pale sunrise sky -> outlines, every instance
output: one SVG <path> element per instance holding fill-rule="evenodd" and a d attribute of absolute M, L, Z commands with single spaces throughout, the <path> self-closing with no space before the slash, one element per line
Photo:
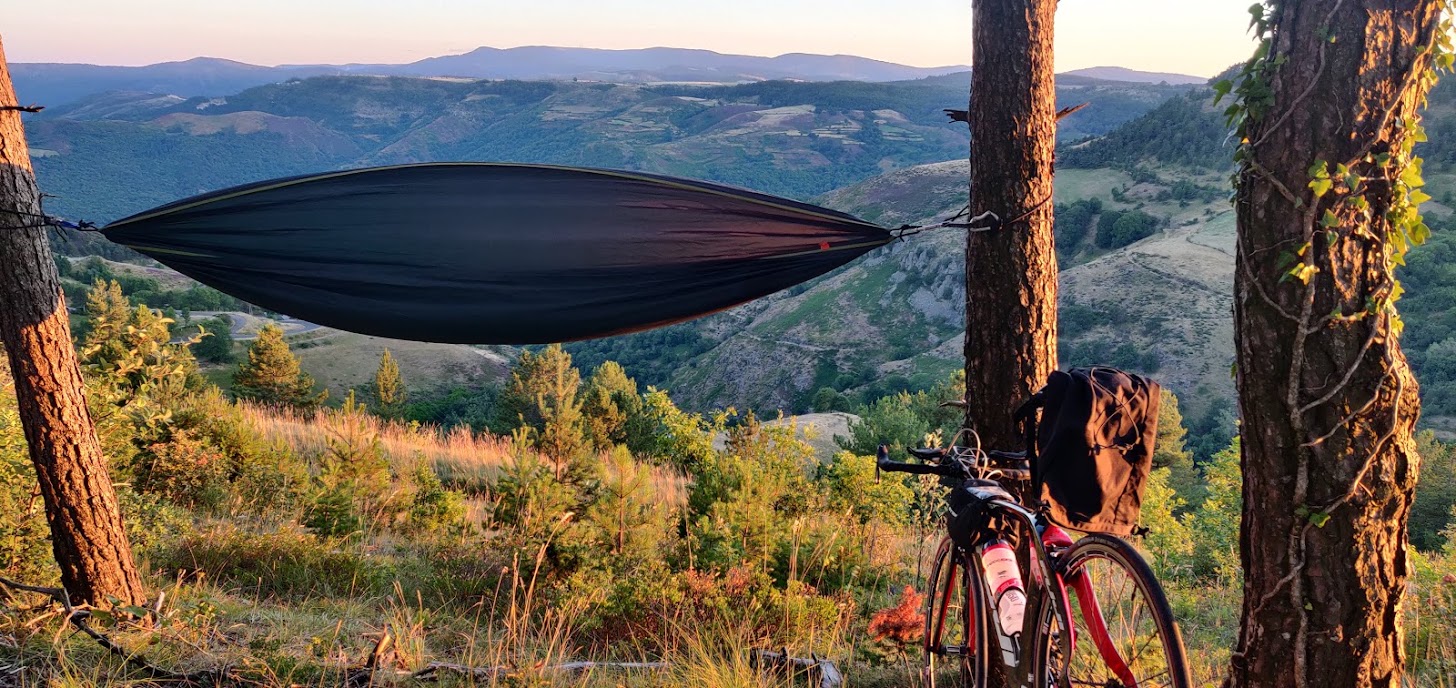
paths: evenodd
<path fill-rule="evenodd" d="M 761 56 L 795 52 L 856 55 L 917 66 L 969 64 L 970 0 L 550 0 L 246 0 L 55 0 L 32 2 L 7 1 L 0 33 L 11 62 L 78 62 L 137 65 L 209 55 L 263 65 L 299 63 L 408 62 L 436 55 L 461 53 L 482 45 L 503 48 L 532 45 L 603 48 L 682 47 Z M 1246 31 L 1249 0 L 1060 0 L 1057 21 L 1057 71 L 1104 65 L 1210 76 L 1247 57 L 1253 45 Z"/>

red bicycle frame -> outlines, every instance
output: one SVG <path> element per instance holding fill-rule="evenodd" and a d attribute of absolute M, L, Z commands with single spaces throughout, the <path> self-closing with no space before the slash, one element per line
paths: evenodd
<path fill-rule="evenodd" d="M 1108 632 L 1106 622 L 1088 576 L 1083 571 L 1079 571 L 1065 580 L 1059 571 L 1055 576 L 1055 592 L 1062 607 L 1070 610 L 1066 587 L 1069 582 L 1076 595 L 1079 609 L 1094 643 L 1105 664 L 1127 688 L 1136 688 L 1136 679 L 1126 661 L 1122 658 Z M 1042 534 L 1042 544 L 1049 550 L 1059 550 L 1071 546 L 1073 542 L 1069 535 L 1059 527 L 1048 523 Z M 1075 650 L 1077 639 L 1075 628 L 1069 628 L 1070 646 Z"/>

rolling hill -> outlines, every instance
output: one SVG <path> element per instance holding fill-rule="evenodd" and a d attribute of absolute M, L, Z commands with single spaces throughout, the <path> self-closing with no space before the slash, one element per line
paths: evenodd
<path fill-rule="evenodd" d="M 515 160 L 630 168 L 722 181 L 801 198 L 829 191 L 819 201 L 891 226 L 938 217 L 965 203 L 966 163 L 961 159 L 968 144 L 965 128 L 946 124 L 939 109 L 965 97 L 966 74 L 902 82 L 763 83 L 703 87 L 359 77 L 322 77 L 259 87 L 218 99 L 109 94 L 55 109 L 29 123 L 39 180 L 52 195 L 49 211 L 103 221 L 188 195 L 257 179 L 347 166 L 445 159 Z M 722 406 L 800 411 L 820 387 L 867 395 L 932 384 L 959 367 L 964 279 L 959 236 L 942 231 L 889 247 L 829 277 L 712 318 L 630 337 L 573 345 L 583 365 L 618 357 L 643 380 L 666 385 L 690 408 Z M 1183 390 L 1207 386 L 1212 396 L 1227 395 L 1227 367 L 1206 351 L 1209 342 L 1228 341 L 1227 331 L 1203 320 L 1139 325 L 1140 337 L 1115 336 L 1088 314 L 1125 299 L 1105 276 L 1136 273 L 1141 281 L 1132 291 L 1158 297 L 1174 293 L 1175 313 L 1216 312 L 1220 304 L 1166 276 L 1196 274 L 1198 265 L 1218 260 L 1198 237 L 1218 229 L 1213 206 L 1154 200 L 1174 182 L 1134 181 L 1124 170 L 1066 170 L 1058 177 L 1058 203 L 1101 197 L 1110 209 L 1147 208 L 1177 232 L 1162 233 L 1124 252 L 1082 251 L 1065 278 L 1068 309 L 1088 322 L 1063 345 L 1067 360 L 1107 360 L 1132 348 L 1144 353 L 1131 365 L 1165 365 Z M 1188 87 L 1143 85 L 1068 75 L 1059 86 L 1062 101 L 1094 104 L 1061 127 L 1063 141 L 1086 141 L 1090 150 L 1119 135 L 1120 128 L 1185 97 Z M 311 368 L 332 386 L 356 386 L 377 357 L 377 342 L 318 336 Z M 449 366 L 421 366 L 428 384 L 443 388 L 462 383 Z"/>
<path fill-rule="evenodd" d="M 811 396 L 823 386 L 869 397 L 898 389 L 928 387 L 962 366 L 964 285 L 963 234 L 940 229 L 881 249 L 825 278 L 715 317 L 637 336 L 667 374 L 661 381 L 689 408 L 727 406 L 808 410 Z M 1063 264 L 1061 360 L 1066 366 L 1104 363 L 1154 374 L 1189 400 L 1187 413 L 1201 413 L 1233 395 L 1231 320 L 1233 213 L 1221 200 L 1184 203 L 1165 194 L 1178 181 L 1216 184 L 1215 174 L 1139 181 L 1124 171 L 1104 169 L 1060 171 L 1055 189 L 1058 205 L 1089 198 L 1102 199 L 1104 212 L 1140 208 L 1160 219 L 1155 235 L 1116 250 L 1098 249 L 1089 239 L 1070 247 Z M 947 215 L 965 203 L 968 163 L 953 161 L 898 170 L 818 198 L 826 205 L 888 223 L 920 222 Z M 607 356 L 632 363 L 632 347 L 610 340 L 568 346 L 585 366 Z M 692 342 L 692 346 L 659 347 L 663 338 Z"/>
<path fill-rule="evenodd" d="M 225 97 L 187 99 L 149 94 L 107 94 L 50 110 L 27 123 L 37 175 L 52 199 L 50 212 L 102 222 L 197 193 L 268 178 L 347 167 L 441 160 L 483 160 L 550 163 L 631 169 L 712 180 L 788 196 L 809 197 L 898 168 L 964 156 L 969 140 L 965 126 L 948 124 L 941 110 L 965 102 L 969 79 L 965 73 L 933 79 L 887 83 L 774 81 L 730 86 L 644 85 L 595 83 L 455 80 L 399 77 L 333 76 L 257 87 Z M 1187 89 L 1079 79 L 1062 87 L 1065 102 L 1091 102 L 1086 115 L 1065 123 L 1061 135 L 1068 140 L 1101 135 Z"/>
<path fill-rule="evenodd" d="M 1227 201 L 1230 164 L 1226 133 L 1207 89 L 1178 95 L 1101 137 L 1062 145 L 1056 182 L 1059 257 L 1061 262 L 1060 359 L 1064 366 L 1103 363 L 1154 374 L 1182 398 L 1184 412 L 1196 425 L 1232 422 L 1232 308 L 1235 220 Z M 809 410 L 814 393 L 823 387 L 866 398 L 903 388 L 926 388 L 961 365 L 964 282 L 962 236 L 942 230 L 882 249 L 821 280 L 725 314 L 658 333 L 643 333 L 641 345 L 612 340 L 571 345 L 579 360 L 590 363 L 606 356 L 631 363 L 637 348 L 658 353 L 640 368 L 642 378 L 667 385 L 690 406 L 750 405 Z M 1437 199 L 1422 207 L 1436 236 L 1414 252 L 1400 277 L 1409 290 L 1400 305 L 1407 326 L 1402 342 L 1421 382 L 1427 427 L 1456 430 L 1456 311 L 1453 307 L 1456 248 L 1456 87 L 1444 86 L 1432 93 L 1427 128 L 1440 134 L 1419 149 L 1427 159 L 1427 191 Z M 966 203 L 967 163 L 958 160 L 898 170 L 820 196 L 818 202 L 889 225 L 922 222 L 947 215 Z M 1115 213 L 1140 212 L 1153 220 L 1152 234 L 1120 248 L 1098 247 L 1098 235 Z M 1079 215 L 1071 205 L 1094 199 L 1100 211 L 1081 214 L 1087 223 L 1079 237 L 1061 226 Z"/>
<path fill-rule="evenodd" d="M 38 174 L 53 211 L 101 221 L 197 192 L 268 177 L 348 166 L 444 159 L 491 159 L 619 167 L 710 179 L 818 201 L 890 226 L 942 217 L 965 204 L 966 131 L 944 123 L 939 109 L 965 94 L 963 73 L 905 82 L 760 83 L 712 86 L 451 80 L 396 77 L 323 77 L 260 87 L 218 99 L 109 94 L 57 109 L 29 123 Z M 1062 125 L 1056 199 L 1067 219 L 1072 204 L 1095 199 L 1097 211 L 1082 210 L 1079 233 L 1062 236 L 1062 361 L 1066 364 L 1105 363 L 1154 373 L 1182 396 L 1190 416 L 1226 409 L 1232 392 L 1230 308 L 1233 220 L 1226 203 L 1227 138 L 1207 89 L 1112 82 L 1071 74 L 1059 82 L 1061 100 L 1094 104 Z M 942 230 L 887 247 L 829 276 L 720 315 L 647 333 L 570 345 L 583 368 L 616 358 L 645 384 L 667 385 L 687 407 L 804 411 L 821 388 L 863 397 L 934 384 L 959 367 L 964 286 L 961 236 Z M 1437 412 L 1456 414 L 1456 374 L 1444 375 L 1456 333 L 1440 276 L 1446 274 L 1445 249 L 1412 256 L 1411 283 L 1426 286 L 1407 297 L 1409 351 Z M 1453 203 L 1452 144 L 1440 138 L 1425 146 L 1432 195 Z M 1128 246 L 1103 244 L 1100 233 L 1127 213 L 1147 221 Z M 1440 133 L 1456 120 L 1455 89 L 1433 93 L 1430 130 Z M 339 385 L 354 385 L 368 365 L 353 363 L 320 375 Z M 320 366 L 338 354 L 380 345 L 338 336 Z M 437 376 L 440 388 L 460 383 L 447 364 Z M 1436 224 L 1449 212 L 1437 202 L 1428 211 Z"/>

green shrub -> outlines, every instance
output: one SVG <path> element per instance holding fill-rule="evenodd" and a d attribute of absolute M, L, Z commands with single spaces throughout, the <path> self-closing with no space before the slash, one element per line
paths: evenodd
<path fill-rule="evenodd" d="M 407 518 L 408 529 L 418 532 L 431 532 L 460 527 L 463 522 L 465 511 L 463 496 L 458 492 L 446 489 L 432 467 L 422 463 L 416 468 L 413 479 L 416 490 L 410 505 Z"/>
<path fill-rule="evenodd" d="M 877 474 L 874 456 L 857 455 L 846 451 L 837 453 L 832 462 L 818 467 L 818 480 L 827 489 L 830 506 L 839 514 L 848 514 L 863 524 L 872 522 L 893 525 L 903 524 L 907 518 L 909 504 L 914 495 L 903 478 L 891 475 L 881 479 Z"/>
<path fill-rule="evenodd" d="M 1101 198 L 1082 199 L 1068 204 L 1059 205 L 1055 208 L 1054 221 L 1054 235 L 1059 260 L 1065 260 L 1073 256 L 1084 242 L 1087 234 L 1096 216 L 1103 211 Z"/>
<path fill-rule="evenodd" d="M 574 516 L 582 500 L 573 486 L 556 479 L 551 467 L 526 448 L 524 441 L 518 439 L 517 450 L 494 487 L 498 497 L 493 514 L 495 522 L 504 529 L 502 543 L 505 549 L 518 553 L 527 561 L 533 560 L 544 547 L 552 566 L 569 569 L 575 567 L 578 554 L 588 540 Z"/>
<path fill-rule="evenodd" d="M 862 412 L 860 421 L 850 423 L 848 438 L 835 438 L 841 448 L 859 455 L 875 455 L 879 444 L 888 444 L 893 452 L 900 453 L 907 447 L 920 447 L 925 436 L 931 429 L 929 424 L 912 409 L 913 398 L 908 392 L 879 398 Z"/>
<path fill-rule="evenodd" d="M 666 611 L 687 620 L 689 629 L 735 627 L 751 629 L 753 637 L 763 644 L 772 647 L 816 636 L 827 636 L 843 622 L 842 615 L 849 607 L 844 600 L 823 596 L 813 586 L 798 582 L 781 587 L 766 573 L 751 566 L 737 566 L 718 574 L 688 571 L 676 576 L 677 593 L 661 601 L 672 601 L 676 608 Z"/>
<path fill-rule="evenodd" d="M 819 388 L 814 395 L 810 404 L 812 411 L 817 413 L 834 412 L 848 412 L 851 408 L 849 400 L 842 392 L 827 386 Z"/>
<path fill-rule="evenodd" d="M 230 526 L 219 526 L 182 537 L 170 546 L 161 548 L 153 560 L 157 569 L 171 571 L 200 571 L 227 586 L 263 597 L 302 599 L 320 596 L 348 597 L 385 592 L 394 571 L 378 560 L 370 560 L 349 544 L 334 540 L 322 539 L 301 531 L 290 529 L 254 533 Z"/>
<path fill-rule="evenodd" d="M 792 537 L 798 520 L 818 509 L 821 497 L 818 489 L 807 478 L 808 468 L 817 462 L 814 449 L 796 437 L 791 427 L 761 425 L 751 414 L 743 425 L 730 429 L 725 450 L 706 462 L 696 475 L 689 497 L 689 510 L 694 519 L 690 535 L 696 542 L 697 566 L 725 570 L 740 565 L 766 567 L 781 548 L 781 542 Z"/>
<path fill-rule="evenodd" d="M 1207 492 L 1204 501 L 1185 519 L 1193 536 L 1193 572 L 1204 577 L 1217 577 L 1227 580 L 1239 580 L 1241 576 L 1238 542 L 1242 510 L 1242 480 L 1240 464 L 1240 440 L 1236 437 L 1228 447 L 1215 454 L 1211 462 L 1203 467 Z"/>
<path fill-rule="evenodd" d="M 1118 211 L 1106 210 L 1099 216 L 1095 243 L 1101 249 L 1115 249 L 1129 245 L 1154 234 L 1161 223 L 1158 218 L 1139 210 Z"/>
<path fill-rule="evenodd" d="M 1411 544 L 1422 551 L 1438 551 L 1446 542 L 1443 531 L 1451 521 L 1452 510 L 1456 505 L 1456 449 L 1436 439 L 1434 432 L 1427 430 L 1418 434 L 1416 438 L 1417 451 L 1421 461 L 1419 480 L 1411 512 L 1409 525 Z"/>
<path fill-rule="evenodd" d="M 214 363 L 231 363 L 235 361 L 234 346 L 231 331 L 232 325 L 227 316 L 220 315 L 206 320 L 199 324 L 205 334 L 202 338 L 190 347 L 193 353 L 198 359 Z"/>
<path fill-rule="evenodd" d="M 218 452 L 224 459 L 222 498 L 218 508 L 227 513 L 257 515 L 269 514 L 283 515 L 298 502 L 308 481 L 307 468 L 303 460 L 282 446 L 268 441 L 256 432 L 243 416 L 242 411 L 213 387 L 184 399 L 174 412 L 170 429 L 173 437 L 184 436 L 206 448 L 195 451 Z M 144 457 L 134 463 L 141 466 L 149 459 Z"/>
<path fill-rule="evenodd" d="M 193 531 L 195 518 L 190 511 L 153 495 L 140 494 L 126 485 L 118 485 L 116 492 L 129 540 L 134 550 L 144 557 L 172 544 Z"/>
<path fill-rule="evenodd" d="M 355 538 L 363 535 L 364 523 L 355 506 L 355 492 L 352 486 L 342 485 L 324 489 L 314 494 L 303 515 L 302 524 L 319 536 L 329 538 Z"/>
<path fill-rule="evenodd" d="M 43 506 L 34 494 L 37 479 L 30 461 L 16 410 L 7 372 L 0 372 L 6 384 L 0 388 L 0 571 L 6 577 L 32 583 L 56 580 L 59 574 L 52 557 L 49 536 L 49 528 Z M 5 366 L 4 356 L 0 356 L 0 366 Z"/>
<path fill-rule="evenodd" d="M 396 475 L 372 420 L 351 391 L 342 409 L 325 411 L 336 416 L 342 428 L 328 439 L 325 450 L 315 457 L 307 524 L 323 533 L 341 536 L 359 534 L 368 529 L 388 529 L 394 527 L 410 508 L 408 475 Z"/>
<path fill-rule="evenodd" d="M 132 468 L 133 484 L 138 492 L 158 495 L 180 506 L 196 508 L 214 508 L 223 501 L 231 469 L 228 458 L 224 452 L 192 431 L 178 427 L 166 441 L 154 443 L 138 454 Z"/>
<path fill-rule="evenodd" d="M 1169 467 L 1153 468 L 1146 484 L 1139 521 L 1149 532 L 1139 543 L 1144 554 L 1159 575 L 1165 577 L 1182 572 L 1194 550 L 1190 529 L 1173 515 L 1182 509 L 1185 504 L 1170 484 L 1171 474 Z"/>

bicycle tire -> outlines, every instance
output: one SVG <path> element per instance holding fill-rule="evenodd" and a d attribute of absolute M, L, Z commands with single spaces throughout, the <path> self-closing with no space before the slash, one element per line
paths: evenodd
<path fill-rule="evenodd" d="M 1069 608 L 1066 612 L 1074 626 L 1071 656 L 1064 661 L 1058 656 L 1067 644 L 1044 642 L 1037 685 L 1068 688 L 1092 685 L 1110 688 L 1129 685 L 1126 679 L 1130 676 L 1139 688 L 1191 688 L 1185 645 L 1164 592 L 1149 566 L 1132 545 L 1116 537 L 1096 534 L 1082 538 L 1058 557 L 1058 574 L 1067 584 Z M 1089 628 L 1088 611 L 1075 583 L 1078 575 L 1086 576 L 1108 634 L 1122 667 L 1109 660 Z M 1147 654 L 1154 644 L 1151 632 L 1156 632 L 1158 651 L 1154 656 Z M 1105 605 L 1109 602 L 1118 603 L 1110 616 Z M 1094 573 L 1089 567 L 1099 562 L 1107 564 Z M 1138 607 L 1143 607 L 1148 618 L 1142 619 Z M 1044 625 L 1056 620 L 1044 617 Z M 1120 574 L 1126 579 L 1109 580 Z M 1128 596 L 1126 603 L 1117 598 Z"/>
<path fill-rule="evenodd" d="M 938 547 L 927 583 L 926 604 L 924 616 L 922 684 L 927 687 L 984 688 L 988 685 L 987 614 L 981 589 L 982 583 L 970 556 L 946 537 Z M 948 668 L 940 664 L 942 659 L 958 664 L 957 671 L 949 672 L 957 678 L 958 682 L 944 680 Z M 952 595 L 945 595 L 949 588 Z"/>

